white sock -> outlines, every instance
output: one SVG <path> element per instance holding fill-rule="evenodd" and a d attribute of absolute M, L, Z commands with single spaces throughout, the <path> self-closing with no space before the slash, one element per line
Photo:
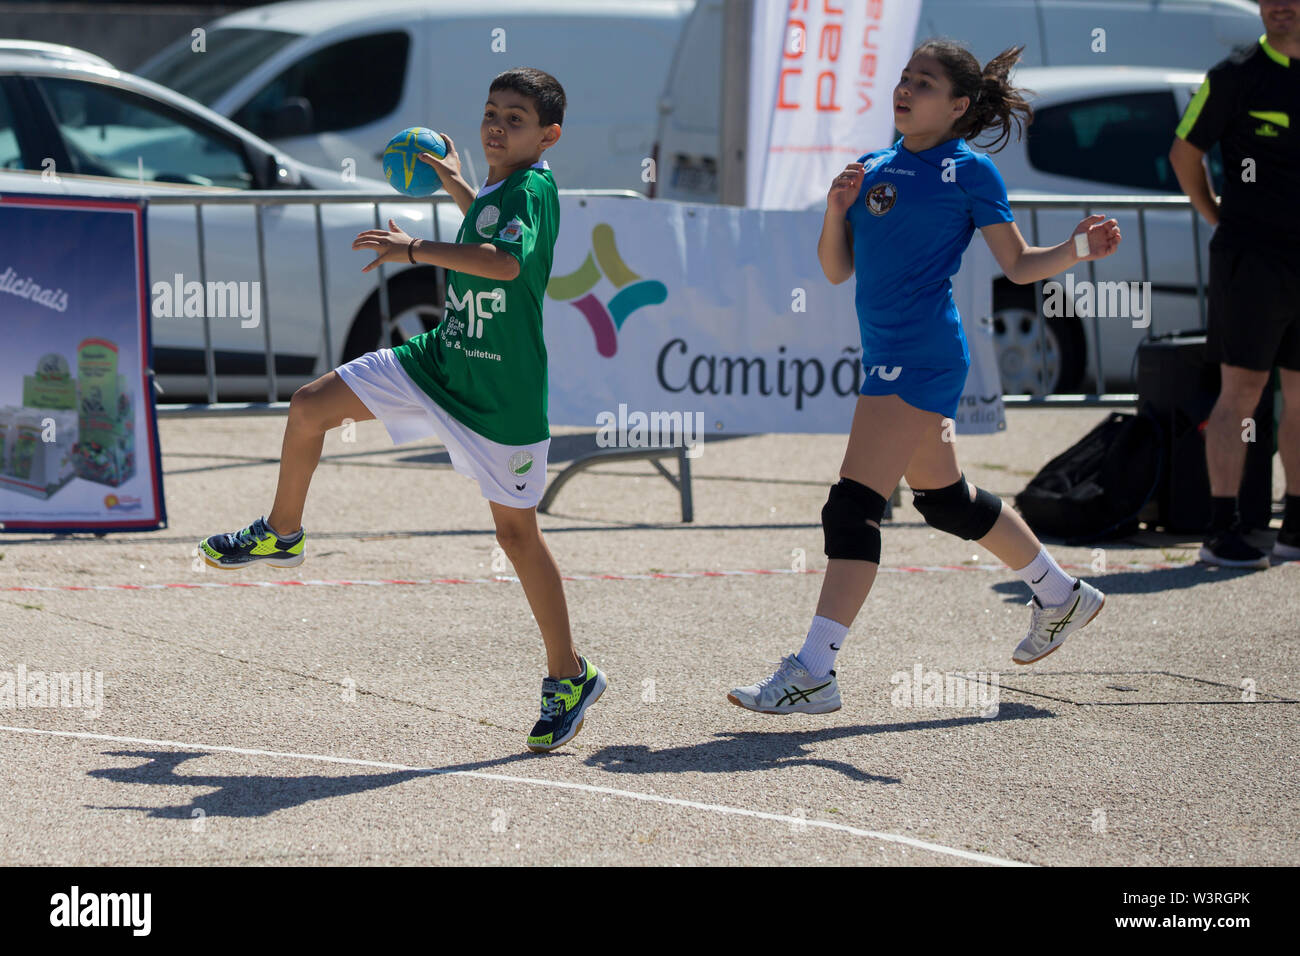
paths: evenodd
<path fill-rule="evenodd" d="M 848 627 L 828 618 L 815 616 L 802 648 L 797 657 L 812 677 L 817 678 L 827 676 L 834 666 L 836 656 L 848 631 Z"/>
<path fill-rule="evenodd" d="M 1058 606 L 1069 600 L 1076 580 L 1062 570 L 1044 547 L 1031 563 L 1015 572 L 1024 581 L 1029 584 L 1040 604 L 1046 607 Z"/>

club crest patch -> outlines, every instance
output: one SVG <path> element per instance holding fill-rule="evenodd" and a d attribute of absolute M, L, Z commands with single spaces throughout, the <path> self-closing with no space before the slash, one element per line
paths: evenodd
<path fill-rule="evenodd" d="M 505 227 L 499 233 L 498 238 L 510 242 L 515 242 L 519 240 L 522 234 L 522 221 L 517 217 L 509 221 Z"/>
<path fill-rule="evenodd" d="M 526 451 L 516 453 L 509 458 L 508 466 L 511 472 L 516 476 L 520 477 L 528 473 L 532 466 L 534 459 L 532 454 Z"/>
<path fill-rule="evenodd" d="M 475 227 L 480 236 L 485 237 L 489 237 L 500 216 L 500 209 L 496 206 L 490 205 L 484 207 L 480 212 L 476 221 Z"/>
<path fill-rule="evenodd" d="M 876 216 L 882 216 L 889 212 L 895 204 L 897 199 L 897 189 L 892 182 L 880 182 L 873 186 L 866 194 L 864 201 L 869 211 Z"/>

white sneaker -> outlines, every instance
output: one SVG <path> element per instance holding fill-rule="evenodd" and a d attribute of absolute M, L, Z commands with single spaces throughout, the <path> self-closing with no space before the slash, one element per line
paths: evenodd
<path fill-rule="evenodd" d="M 1041 659 L 1054 651 L 1062 645 L 1069 634 L 1091 622 L 1103 607 L 1105 600 L 1104 594 L 1081 579 L 1076 579 L 1072 595 L 1064 604 L 1044 609 L 1036 596 L 1031 599 L 1032 617 L 1029 633 L 1013 652 L 1013 662 L 1017 664 L 1029 664 Z"/>
<path fill-rule="evenodd" d="M 752 685 L 735 689 L 726 696 L 731 703 L 759 713 L 785 714 L 796 713 L 822 714 L 839 710 L 842 705 L 834 670 L 822 678 L 813 678 L 795 655 L 791 654 L 783 658 L 776 673 Z"/>

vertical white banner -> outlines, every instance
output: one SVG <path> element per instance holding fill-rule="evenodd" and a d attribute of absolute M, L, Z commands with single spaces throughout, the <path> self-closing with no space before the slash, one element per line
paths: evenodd
<path fill-rule="evenodd" d="M 764 209 L 803 209 L 823 200 L 832 175 L 857 156 L 893 142 L 892 89 L 913 48 L 921 0 L 755 0 L 752 36 L 746 206 Z"/>

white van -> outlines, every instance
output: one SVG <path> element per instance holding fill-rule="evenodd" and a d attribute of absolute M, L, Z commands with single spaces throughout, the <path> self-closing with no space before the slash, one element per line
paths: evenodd
<path fill-rule="evenodd" d="M 543 3 L 529 0 L 390 0 L 300 0 L 247 9 L 210 22 L 200 37 L 183 36 L 143 64 L 136 73 L 195 99 L 307 163 L 335 169 L 353 168 L 357 175 L 382 178 L 381 154 L 389 139 L 403 128 L 422 125 L 451 134 L 472 182 L 484 176 L 477 128 L 491 78 L 508 67 L 529 66 L 553 73 L 565 88 L 568 104 L 563 138 L 547 155 L 561 188 L 645 188 L 644 176 L 658 117 L 658 97 L 693 0 L 555 0 Z"/>
<path fill-rule="evenodd" d="M 1258 8 L 1245 0 L 922 0 L 916 39 L 941 36 L 962 42 L 983 64 L 1009 46 L 1024 44 L 1022 67 L 1063 66 L 1136 66 L 1205 71 L 1238 47 L 1255 43 L 1263 30 Z M 659 177 L 653 196 L 691 202 L 716 202 L 722 84 L 721 42 L 723 0 L 699 0 L 688 22 L 662 96 L 660 125 L 654 141 Z"/>

